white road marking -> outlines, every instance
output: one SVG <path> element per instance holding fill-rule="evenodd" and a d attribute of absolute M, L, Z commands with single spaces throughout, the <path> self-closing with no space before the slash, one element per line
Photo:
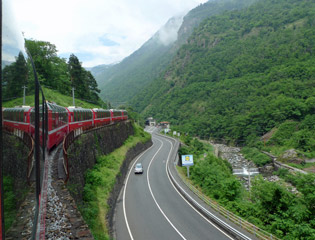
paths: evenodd
<path fill-rule="evenodd" d="M 161 147 L 158 150 L 154 155 L 151 160 L 148 167 L 147 175 L 147 179 L 149 190 L 155 203 L 162 214 L 169 223 L 173 228 L 181 237 L 181 238 L 186 240 L 186 239 L 174 225 L 169 219 L 163 211 L 157 202 L 151 188 L 149 179 L 149 175 L 150 167 L 155 157 L 162 147 L 163 147 L 164 143 L 160 140 L 156 138 L 156 139 L 162 143 Z"/>
<path fill-rule="evenodd" d="M 210 224 L 217 229 L 222 233 L 228 237 L 228 238 L 233 240 L 233 238 L 232 238 L 219 228 L 203 215 L 189 202 L 187 201 L 177 189 L 174 185 L 170 178 L 169 174 L 167 170 L 170 157 L 170 155 L 169 153 L 166 165 L 166 172 L 170 182 L 173 187 L 183 200 L 193 209 L 202 217 Z M 173 143 L 167 139 L 164 140 L 168 141 L 171 145 L 171 149 L 170 154 L 172 151 L 173 147 Z M 204 208 L 195 201 L 200 207 L 204 209 Z M 185 192 L 183 189 L 181 190 Z M 208 212 L 206 209 L 205 210 Z M 188 196 L 188 193 L 187 194 Z"/>
<path fill-rule="evenodd" d="M 153 147 L 153 145 L 141 154 L 139 156 L 135 161 L 130 169 L 130 170 L 127 177 L 126 182 L 123 193 L 123 211 L 126 225 L 129 235 L 131 239 L 132 240 L 134 240 L 133 236 L 131 232 L 127 217 L 126 210 L 125 202 L 126 190 L 128 183 L 129 178 L 132 171 L 134 167 L 134 166 L 137 162 L 147 151 Z"/>
<path fill-rule="evenodd" d="M 149 178 L 150 168 L 153 161 L 156 156 L 163 146 L 165 144 L 160 139 L 156 138 L 155 139 L 162 143 L 161 145 L 154 155 L 150 161 L 147 172 L 147 181 L 150 193 L 156 205 L 162 214 L 169 223 L 173 228 L 181 237 L 182 239 L 186 240 L 186 239 L 174 225 L 169 219 L 163 211 L 157 201 L 152 191 Z M 166 163 L 166 172 L 170 182 L 173 187 L 176 191 L 187 204 L 193 209 L 210 224 L 213 226 L 229 238 L 233 240 L 233 238 L 232 238 L 219 228 L 215 225 L 198 211 L 193 205 L 188 202 L 176 188 L 172 182 L 170 178 L 169 174 L 167 170 L 168 165 L 173 148 L 173 143 L 166 139 L 164 140 L 168 141 L 171 145 L 171 149 L 170 149 Z M 126 212 L 126 199 L 126 191 L 130 175 L 134 167 L 134 166 L 137 162 L 144 154 L 145 153 L 153 147 L 153 144 L 152 146 L 142 153 L 135 161 L 129 171 L 123 193 L 123 208 L 124 216 L 129 235 L 131 239 L 132 240 L 134 240 L 128 221 L 127 215 Z M 165 162 L 164 160 L 163 163 Z"/>

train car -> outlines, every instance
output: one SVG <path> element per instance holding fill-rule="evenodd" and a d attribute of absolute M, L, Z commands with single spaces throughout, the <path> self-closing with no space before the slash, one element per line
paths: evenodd
<path fill-rule="evenodd" d="M 99 126 L 106 125 L 111 123 L 111 114 L 110 110 L 100 109 L 94 108 L 93 110 L 92 108 L 93 114 L 94 124 L 96 127 Z"/>
<path fill-rule="evenodd" d="M 62 142 L 64 138 L 67 134 L 69 130 L 68 112 L 66 108 L 64 107 L 59 106 L 55 104 L 47 103 L 48 111 L 48 135 L 47 148 L 50 149 L 55 146 L 56 146 L 61 142 Z"/>
<path fill-rule="evenodd" d="M 62 141 L 69 131 L 68 112 L 66 108 L 52 103 L 47 102 L 47 107 L 48 121 L 47 125 L 48 129 L 48 134 L 47 141 L 46 145 L 48 150 L 52 149 L 53 147 L 58 145 Z M 31 112 L 31 116 L 30 133 L 33 138 L 35 138 L 35 108 L 33 108 Z M 40 141 L 42 144 L 42 106 L 39 107 L 40 113 Z"/>
<path fill-rule="evenodd" d="M 21 131 L 29 133 L 30 129 L 30 113 L 32 109 L 32 107 L 28 106 L 21 106 L 23 107 L 7 108 L 3 109 L 3 125 L 6 130 L 11 132 L 15 132 L 15 134 L 19 134 L 18 133 L 17 131 Z"/>
<path fill-rule="evenodd" d="M 123 114 L 122 110 L 112 109 L 110 109 L 112 122 L 116 122 L 124 120 L 123 119 Z"/>
<path fill-rule="evenodd" d="M 122 110 L 122 120 L 128 120 L 128 112 L 126 110 Z"/>
<path fill-rule="evenodd" d="M 80 133 L 87 129 L 94 127 L 93 111 L 90 109 L 79 108 L 73 107 L 68 107 L 67 110 L 68 110 L 69 124 L 69 132 L 75 130 L 80 132 Z"/>

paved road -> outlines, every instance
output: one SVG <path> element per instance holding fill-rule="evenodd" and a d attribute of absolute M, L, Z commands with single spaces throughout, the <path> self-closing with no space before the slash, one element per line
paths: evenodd
<path fill-rule="evenodd" d="M 143 175 L 134 175 L 132 166 L 130 174 L 127 177 L 125 187 L 122 191 L 117 204 L 114 227 L 116 231 L 116 240 L 122 240 L 133 239 L 137 240 L 186 239 L 200 240 L 211 239 L 219 240 L 224 239 L 232 239 L 205 219 L 188 204 L 177 192 L 170 181 L 166 169 L 166 165 L 172 150 L 172 143 L 168 140 L 152 133 L 153 146 L 137 158 L 134 162 L 142 162 L 144 169 Z"/>

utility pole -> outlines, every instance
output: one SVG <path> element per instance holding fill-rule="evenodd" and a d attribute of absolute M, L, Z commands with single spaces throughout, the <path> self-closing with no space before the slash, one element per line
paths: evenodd
<path fill-rule="evenodd" d="M 25 105 L 25 101 L 26 89 L 28 87 L 24 86 L 22 88 L 24 89 L 23 98 L 23 105 Z"/>
<path fill-rule="evenodd" d="M 73 106 L 75 106 L 75 97 L 74 93 L 75 89 L 76 88 L 72 87 L 72 92 L 73 102 Z"/>
<path fill-rule="evenodd" d="M 3 193 L 4 195 L 3 186 L 3 144 L 2 121 L 0 121 L 0 239 L 3 240 L 5 239 L 5 234 L 4 227 L 5 229 L 4 222 L 4 198 Z M 0 82 L 1 80 L 0 89 L 0 108 L 2 109 L 2 0 L 0 0 Z M 0 113 L 0 119 L 2 119 L 2 111 Z"/>

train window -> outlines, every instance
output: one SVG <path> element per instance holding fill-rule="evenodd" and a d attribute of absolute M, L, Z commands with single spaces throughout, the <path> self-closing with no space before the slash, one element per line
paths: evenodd
<path fill-rule="evenodd" d="M 52 119 L 52 129 L 55 129 L 55 113 L 53 112 L 51 113 Z"/>

